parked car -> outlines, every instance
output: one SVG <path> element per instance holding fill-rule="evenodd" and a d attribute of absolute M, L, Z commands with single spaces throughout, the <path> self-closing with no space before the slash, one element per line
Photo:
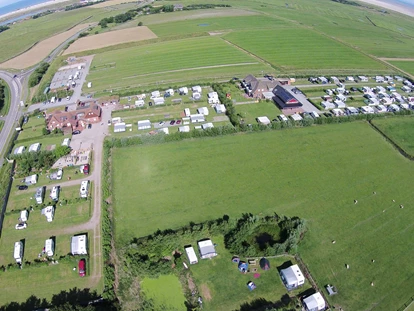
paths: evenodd
<path fill-rule="evenodd" d="M 356 87 L 352 87 L 349 89 L 353 92 L 356 92 L 358 89 Z"/>
<path fill-rule="evenodd" d="M 86 260 L 83 258 L 79 260 L 78 267 L 78 272 L 80 277 L 84 277 L 86 274 Z"/>
<path fill-rule="evenodd" d="M 67 96 L 66 99 L 68 102 L 70 100 L 70 96 Z"/>
<path fill-rule="evenodd" d="M 170 121 L 170 125 L 174 125 L 175 124 L 175 120 L 171 120 L 173 121 Z"/>
<path fill-rule="evenodd" d="M 18 223 L 20 224 L 16 224 L 15 229 L 18 230 L 26 229 L 27 228 L 27 224 L 25 223 Z"/>
<path fill-rule="evenodd" d="M 76 131 L 72 132 L 72 135 L 77 135 L 81 133 L 82 132 L 78 130 L 74 130 Z"/>
<path fill-rule="evenodd" d="M 91 129 L 92 128 L 92 124 L 88 124 L 88 129 Z"/>
<path fill-rule="evenodd" d="M 83 167 L 83 173 L 86 175 L 90 174 L 89 173 L 89 164 L 85 164 Z"/>
<path fill-rule="evenodd" d="M 165 123 L 166 122 L 163 121 L 159 122 L 159 126 L 163 126 Z"/>
<path fill-rule="evenodd" d="M 63 174 L 63 170 L 60 168 L 57 173 L 56 178 L 57 179 L 59 180 L 62 179 Z"/>
<path fill-rule="evenodd" d="M 27 190 L 28 188 L 28 186 L 26 185 L 19 185 L 18 188 L 18 190 Z"/>
<path fill-rule="evenodd" d="M 65 106 L 65 109 L 64 109 L 66 113 L 68 110 L 68 106 Z"/>
<path fill-rule="evenodd" d="M 181 124 L 181 120 L 177 120 L 176 123 L 177 125 Z"/>

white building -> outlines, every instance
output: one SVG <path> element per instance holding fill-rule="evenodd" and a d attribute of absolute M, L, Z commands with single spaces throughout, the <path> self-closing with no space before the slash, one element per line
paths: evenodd
<path fill-rule="evenodd" d="M 25 150 L 26 148 L 23 146 L 19 146 L 21 147 L 17 147 L 14 151 L 14 154 L 17 155 L 18 155 L 22 154 Z"/>
<path fill-rule="evenodd" d="M 54 243 L 53 239 L 49 239 L 45 240 L 45 251 L 46 255 L 50 257 L 54 255 Z"/>
<path fill-rule="evenodd" d="M 326 306 L 326 304 L 322 296 L 319 292 L 316 292 L 316 293 L 304 299 L 303 300 L 303 306 L 306 311 L 318 311 L 325 310 Z"/>
<path fill-rule="evenodd" d="M 200 241 L 198 242 L 198 246 L 200 254 L 200 258 L 202 259 L 211 258 L 217 256 L 217 254 L 215 250 L 215 246 L 214 245 L 210 239 L 202 241 Z"/>
<path fill-rule="evenodd" d="M 54 217 L 54 207 L 52 206 L 49 206 L 45 207 L 45 208 L 41 210 L 41 214 L 45 216 L 48 222 L 52 222 Z"/>
<path fill-rule="evenodd" d="M 80 191 L 80 197 L 83 198 L 87 198 L 89 193 L 89 181 L 83 181 L 81 182 Z"/>
<path fill-rule="evenodd" d="M 114 124 L 114 132 L 116 133 L 121 132 L 125 132 L 126 130 L 126 124 L 123 122 L 119 123 Z"/>
<path fill-rule="evenodd" d="M 152 129 L 151 128 L 151 124 L 150 120 L 142 120 L 137 122 L 138 126 L 138 130 Z"/>
<path fill-rule="evenodd" d="M 38 152 L 40 149 L 41 145 L 40 143 L 36 143 L 31 145 L 30 146 L 28 151 L 31 152 Z"/>
<path fill-rule="evenodd" d="M 282 281 L 288 290 L 291 290 L 300 286 L 304 284 L 305 280 L 305 278 L 298 265 L 293 265 L 289 267 L 280 271 L 280 276 L 282 280 Z"/>
<path fill-rule="evenodd" d="M 188 246 L 190 247 L 186 247 L 185 249 L 188 259 L 190 263 L 190 264 L 194 264 L 198 263 L 198 259 L 194 250 L 192 246 Z"/>
<path fill-rule="evenodd" d="M 200 107 L 202 108 L 198 108 L 197 111 L 198 114 L 207 115 L 209 115 L 209 112 L 207 107 Z"/>
<path fill-rule="evenodd" d="M 80 235 L 78 236 L 73 236 L 71 239 L 71 251 L 72 255 L 86 255 L 87 253 L 87 236 L 85 235 Z"/>

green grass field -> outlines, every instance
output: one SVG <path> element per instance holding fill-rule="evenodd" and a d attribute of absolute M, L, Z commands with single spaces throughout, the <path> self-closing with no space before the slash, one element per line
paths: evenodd
<path fill-rule="evenodd" d="M 316 33 L 310 30 L 294 28 L 279 31 L 263 30 L 234 32 L 224 36 L 224 38 L 237 45 L 268 61 L 273 66 L 289 73 L 304 70 L 309 73 L 313 71 L 342 72 L 348 70 L 354 73 L 363 72 L 375 70 L 377 73 L 387 68 L 382 64 L 348 47 Z"/>
<path fill-rule="evenodd" d="M 261 63 L 256 59 L 241 51 L 229 45 L 217 37 L 206 37 L 165 42 L 119 50 L 110 51 L 95 56 L 87 80 L 92 82 L 92 88 L 88 92 L 101 91 L 105 89 L 129 88 L 148 85 L 165 84 L 179 85 L 178 81 L 185 82 L 192 82 L 198 79 L 212 79 L 220 77 L 225 77 L 229 78 L 236 74 L 242 76 L 252 71 L 257 72 L 270 70 L 270 67 Z"/>
<path fill-rule="evenodd" d="M 414 76 L 414 61 L 390 61 L 391 64 L 397 67 Z"/>
<path fill-rule="evenodd" d="M 181 286 L 181 285 L 177 277 L 173 275 L 162 275 L 156 279 L 145 278 L 142 282 L 141 285 L 142 290 L 145 294 L 148 299 L 152 299 L 154 302 L 154 306 L 155 310 L 169 310 L 170 307 L 173 310 L 184 310 L 185 306 L 184 304 L 185 300 Z"/>
<path fill-rule="evenodd" d="M 414 156 L 414 139 L 413 141 L 414 133 L 414 117 L 407 117 L 405 118 L 391 118 L 377 119 L 372 122 L 390 138 L 396 143 L 405 151 L 410 155 Z"/>
<path fill-rule="evenodd" d="M 251 104 L 246 104 L 236 105 L 236 110 L 242 120 L 243 119 L 246 124 L 253 124 L 257 123 L 256 120 L 257 117 L 266 116 L 271 120 L 275 118 L 282 113 L 272 100 L 269 102 L 263 101 Z"/>
<path fill-rule="evenodd" d="M 149 234 L 158 229 L 176 228 L 192 221 L 196 223 L 227 214 L 234 218 L 244 212 L 269 214 L 275 212 L 307 219 L 309 229 L 299 251 L 320 286 L 330 283 L 337 287 L 341 293 L 331 298 L 331 302 L 349 310 L 389 310 L 409 298 L 412 294 L 409 286 L 414 269 L 410 263 L 414 252 L 407 246 L 414 231 L 412 224 L 414 215 L 410 208 L 400 209 L 399 204 L 407 206 L 414 203 L 409 186 L 414 169 L 411 162 L 405 159 L 375 131 L 362 121 L 349 124 L 333 125 L 283 131 L 232 136 L 175 143 L 115 149 L 113 154 L 114 164 L 115 235 L 117 242 L 122 244 L 131 238 Z M 140 191 L 132 192 L 125 185 L 125 179 Z M 345 263 L 351 265 L 350 271 L 344 268 Z M 388 269 L 398 263 L 399 269 Z M 354 199 L 358 199 L 358 204 L 354 205 Z M 375 287 L 369 286 L 373 280 Z M 390 282 L 395 285 L 390 289 Z"/>

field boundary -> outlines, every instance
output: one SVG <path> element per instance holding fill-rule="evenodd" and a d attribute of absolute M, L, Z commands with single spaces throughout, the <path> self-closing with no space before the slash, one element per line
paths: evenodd
<path fill-rule="evenodd" d="M 381 130 L 374 124 L 373 124 L 372 120 L 369 120 L 368 122 L 374 130 L 375 130 L 389 142 L 400 154 L 406 158 L 411 161 L 414 161 L 414 156 L 413 156 L 409 154 L 395 142 L 389 137 Z"/>

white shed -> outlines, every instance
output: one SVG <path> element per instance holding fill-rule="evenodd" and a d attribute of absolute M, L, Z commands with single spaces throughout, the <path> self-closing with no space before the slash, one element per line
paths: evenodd
<path fill-rule="evenodd" d="M 198 86 L 193 86 L 192 88 L 192 92 L 195 93 L 200 93 L 200 94 L 202 93 L 202 89 L 201 86 L 197 85 Z"/>
<path fill-rule="evenodd" d="M 298 287 L 299 286 L 303 285 L 305 281 L 305 278 L 298 265 L 293 265 L 289 267 L 280 271 L 280 276 L 282 280 L 282 281 L 288 290 L 291 290 Z"/>
<path fill-rule="evenodd" d="M 185 248 L 185 249 L 188 259 L 190 263 L 190 264 L 194 264 L 198 263 L 198 259 L 194 250 L 192 246 L 189 246 Z"/>
<path fill-rule="evenodd" d="M 207 107 L 200 107 L 202 108 L 198 108 L 197 111 L 198 114 L 207 115 L 209 115 L 209 112 Z"/>
<path fill-rule="evenodd" d="M 119 123 L 114 124 L 114 131 L 115 133 L 120 132 L 125 132 L 126 130 L 126 124 L 123 122 Z"/>
<path fill-rule="evenodd" d="M 53 239 L 49 239 L 45 240 L 45 252 L 47 256 L 53 256 L 54 254 L 54 243 Z"/>
<path fill-rule="evenodd" d="M 210 239 L 207 240 L 199 241 L 198 244 L 200 254 L 200 258 L 202 259 L 211 258 L 217 256 L 217 254 L 215 250 L 215 246 L 214 245 Z"/>
<path fill-rule="evenodd" d="M 73 236 L 71 239 L 71 251 L 72 255 L 86 255 L 87 253 L 87 236 L 85 235 L 80 235 L 78 236 Z"/>
<path fill-rule="evenodd" d="M 178 128 L 178 131 L 181 132 L 190 132 L 190 127 L 187 125 L 183 126 L 182 126 Z"/>
<path fill-rule="evenodd" d="M 319 292 L 316 292 L 316 293 L 304 299 L 303 300 L 303 305 L 306 311 L 316 311 L 325 310 L 326 306 L 326 304 L 322 296 Z"/>
<path fill-rule="evenodd" d="M 138 130 L 142 130 L 149 129 L 151 128 L 151 124 L 150 120 L 140 120 L 142 121 L 138 121 Z"/>
<path fill-rule="evenodd" d="M 30 145 L 29 150 L 29 152 L 38 152 L 40 149 L 41 145 L 40 143 L 37 143 Z"/>

